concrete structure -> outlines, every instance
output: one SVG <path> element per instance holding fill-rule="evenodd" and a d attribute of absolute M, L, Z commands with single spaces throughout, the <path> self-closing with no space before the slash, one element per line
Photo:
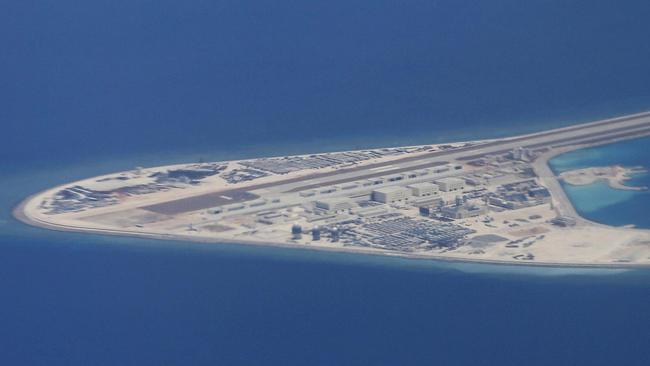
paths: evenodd
<path fill-rule="evenodd" d="M 550 199 L 551 195 L 548 189 L 543 187 L 538 187 L 529 190 L 529 196 L 536 199 L 541 199 L 543 200 Z"/>
<path fill-rule="evenodd" d="M 292 233 L 292 239 L 296 240 L 300 240 L 302 236 L 302 228 L 300 225 L 296 224 L 295 223 L 292 227 L 291 231 Z"/>
<path fill-rule="evenodd" d="M 320 209 L 327 211 L 329 213 L 334 213 L 343 211 L 348 210 L 356 206 L 356 203 L 352 200 L 348 198 L 331 198 L 329 199 L 325 199 L 319 200 L 315 202 L 315 206 Z"/>
<path fill-rule="evenodd" d="M 386 180 L 389 182 L 395 182 L 403 180 L 407 178 L 407 174 L 396 174 L 398 175 L 394 175 L 386 177 Z"/>
<path fill-rule="evenodd" d="M 471 186 L 479 186 L 483 184 L 483 181 L 478 178 L 466 178 L 466 183 Z"/>
<path fill-rule="evenodd" d="M 302 191 L 298 194 L 302 197 L 310 197 L 316 195 L 318 191 L 316 190 L 305 190 L 307 191 Z"/>
<path fill-rule="evenodd" d="M 465 181 L 459 178 L 447 177 L 449 178 L 444 178 L 436 180 L 435 183 L 439 186 L 440 190 L 445 191 L 443 192 L 459 191 L 463 190 L 465 186 Z"/>
<path fill-rule="evenodd" d="M 571 227 L 576 225 L 577 221 L 575 218 L 567 216 L 559 216 L 551 220 L 551 223 L 557 226 L 564 227 Z"/>
<path fill-rule="evenodd" d="M 362 208 L 360 208 L 353 210 L 353 214 L 363 218 L 376 216 L 385 214 L 389 211 L 382 205 L 378 205 L 380 206 L 374 206 Z"/>
<path fill-rule="evenodd" d="M 424 183 L 419 183 L 408 185 L 407 188 L 411 189 L 412 196 L 423 197 L 430 196 L 439 194 L 439 189 L 438 185 L 431 183 L 426 182 Z"/>
<path fill-rule="evenodd" d="M 316 227 L 312 228 L 312 239 L 313 241 L 317 241 L 320 240 L 321 236 L 321 230 L 319 226 L 314 226 Z"/>
<path fill-rule="evenodd" d="M 372 200 L 383 203 L 391 203 L 399 201 L 403 201 L 407 199 L 411 196 L 411 191 L 409 188 L 398 186 L 390 186 L 376 189 L 372 191 Z"/>
<path fill-rule="evenodd" d="M 252 201 L 247 205 L 250 207 L 259 207 L 267 204 L 267 200 L 263 199 L 259 199 L 259 200 Z"/>
<path fill-rule="evenodd" d="M 416 197 L 412 197 L 409 199 L 409 203 L 414 206 L 418 207 L 423 206 L 433 206 L 440 207 L 442 202 L 443 204 L 443 199 L 438 196 L 440 195 L 431 195 L 433 196 Z"/>
<path fill-rule="evenodd" d="M 341 186 L 342 191 L 343 190 L 348 190 L 357 188 L 359 186 L 358 183 L 351 183 Z"/>
<path fill-rule="evenodd" d="M 330 230 L 331 240 L 333 242 L 338 242 L 340 238 L 340 232 L 339 228 L 335 226 Z"/>
<path fill-rule="evenodd" d="M 442 208 L 441 211 L 442 216 L 453 219 L 462 219 L 471 217 L 475 217 L 487 214 L 487 206 L 482 205 L 468 204 L 464 204 L 460 205 L 456 204 L 456 205 L 447 206 Z"/>
<path fill-rule="evenodd" d="M 159 180 L 168 171 L 179 171 L 178 167 L 161 167 L 91 178 L 52 189 L 26 201 L 14 211 L 18 219 L 57 229 L 82 230 L 185 240 L 303 245 L 326 249 L 421 257 L 504 262 L 617 266 L 621 265 L 650 266 L 650 246 L 629 244 L 649 242 L 650 234 L 643 230 L 596 225 L 577 216 L 556 177 L 546 166 L 549 158 L 572 149 L 650 134 L 650 116 L 649 112 L 640 119 L 627 117 L 516 137 L 455 144 L 404 148 L 403 156 L 384 155 L 384 150 L 263 159 L 257 159 L 244 170 L 245 163 L 227 162 L 212 165 L 228 167 L 223 172 L 213 174 L 199 184 Z M 385 186 L 406 186 L 454 176 L 465 180 L 465 189 L 432 196 L 413 196 L 404 203 L 382 204 L 370 200 L 371 192 Z M 523 208 L 519 213 L 492 206 L 489 215 L 449 223 L 450 219 L 439 216 L 443 206 L 430 202 L 442 199 L 451 201 L 444 210 L 449 217 L 460 218 L 480 214 L 482 203 L 494 199 L 506 206 Z M 506 157 L 507 152 L 521 146 L 539 155 L 533 164 Z M 475 245 L 483 237 L 498 235 L 512 242 L 508 247 Z M 344 207 L 331 200 L 316 207 L 316 201 L 344 197 L 352 201 L 356 207 L 342 212 L 326 212 Z M 375 192 L 378 200 L 390 201 L 416 194 L 411 187 L 402 197 L 391 192 Z M 187 164 L 181 171 L 195 170 L 204 175 L 207 164 Z M 357 165 L 357 153 L 376 160 Z M 549 199 L 553 198 L 551 207 L 533 207 Z M 472 178 L 484 183 L 485 187 L 470 186 Z M 116 198 L 125 193 L 132 195 L 124 202 Z M 437 250 L 446 246 L 457 247 L 453 252 Z M 482 158 L 486 165 L 469 165 Z M 462 170 L 455 162 L 466 164 L 468 171 Z M 551 227 L 551 222 L 568 228 Z M 422 217 L 415 210 L 422 207 Z"/>
<path fill-rule="evenodd" d="M 489 204 L 495 206 L 504 208 L 509 209 L 519 209 L 527 206 L 520 203 L 521 202 L 509 201 L 503 198 L 495 196 L 490 196 L 489 199 Z"/>

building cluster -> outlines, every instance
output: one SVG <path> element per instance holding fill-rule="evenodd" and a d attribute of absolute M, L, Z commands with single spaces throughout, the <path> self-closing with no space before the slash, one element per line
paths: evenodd
<path fill-rule="evenodd" d="M 197 185 L 203 183 L 204 179 L 218 174 L 227 169 L 228 165 L 220 163 L 200 163 L 187 165 L 181 168 L 156 171 L 152 173 L 145 173 L 142 168 L 136 168 L 133 172 L 110 176 L 100 178 L 83 186 L 79 184 L 63 188 L 54 194 L 52 199 L 44 201 L 42 205 L 48 214 L 56 214 L 81 211 L 88 209 L 109 206 L 117 204 L 125 197 L 143 195 L 159 192 L 167 191 L 173 188 L 184 185 Z"/>
<path fill-rule="evenodd" d="M 552 200 L 548 189 L 539 185 L 528 161 L 535 158 L 537 152 L 524 149 L 516 149 L 510 152 L 486 156 L 467 162 L 474 168 L 466 170 L 462 164 L 451 163 L 394 174 L 379 175 L 301 190 L 276 197 L 226 205 L 216 209 L 224 217 L 252 213 L 257 223 L 273 225 L 293 223 L 288 239 L 307 244 L 314 241 L 340 242 L 343 246 L 359 246 L 404 252 L 443 250 L 465 244 L 475 231 L 471 228 L 472 222 L 465 219 L 479 219 L 475 223 L 491 221 L 490 211 L 514 210 L 548 203 Z M 255 161 L 262 164 L 288 164 L 283 167 L 262 165 L 252 168 L 280 172 L 284 169 L 302 169 L 316 167 L 303 165 L 326 161 L 331 164 L 354 161 L 356 153 L 339 153 L 319 156 L 286 159 L 267 159 Z M 573 225 L 569 218 L 559 218 L 552 223 L 562 226 Z M 288 207 L 299 208 L 290 214 L 286 211 Z"/>
<path fill-rule="evenodd" d="M 241 165 L 277 174 L 284 174 L 307 169 L 319 169 L 336 166 L 354 164 L 364 161 L 389 156 L 399 155 L 414 151 L 413 149 L 403 148 L 386 148 L 384 149 L 361 151 L 343 152 L 319 154 L 304 156 L 293 156 L 274 158 L 266 158 L 244 161 L 240 162 Z"/>
<path fill-rule="evenodd" d="M 252 180 L 268 176 L 269 173 L 256 169 L 248 168 L 240 168 L 236 169 L 233 169 L 222 174 L 219 176 L 223 179 L 228 183 L 233 184 Z"/>
<path fill-rule="evenodd" d="M 314 189 L 307 189 L 299 192 L 300 197 L 316 197 L 326 195 L 330 196 L 358 192 L 370 192 L 384 187 L 393 186 L 403 186 L 422 182 L 440 178 L 447 175 L 457 173 L 463 169 L 462 165 L 454 164 L 446 164 L 435 167 L 417 170 L 396 174 L 352 181 Z"/>
<path fill-rule="evenodd" d="M 428 199 L 430 197 L 434 197 L 439 195 L 441 191 L 446 192 L 462 191 L 465 187 L 465 182 L 462 178 L 446 177 L 430 182 L 426 182 L 411 184 L 404 186 L 390 186 L 378 188 L 372 191 L 372 200 L 383 203 L 391 204 L 397 202 L 405 201 L 412 197 Z"/>
<path fill-rule="evenodd" d="M 418 250 L 428 250 L 441 247 L 448 248 L 457 246 L 465 240 L 468 235 L 475 231 L 452 223 L 444 223 L 404 216 L 397 213 L 392 213 L 376 217 L 360 225 L 353 231 L 355 244 L 394 251 L 411 252 Z"/>
<path fill-rule="evenodd" d="M 317 225 L 308 230 L 309 240 L 314 241 L 327 240 L 331 242 L 340 242 L 345 246 L 358 246 L 402 252 L 408 252 L 455 247 L 464 242 L 468 235 L 473 234 L 473 230 L 454 224 L 414 218 L 393 212 L 376 216 L 368 220 L 344 222 L 330 225 Z M 305 231 L 300 225 L 294 224 L 292 228 L 292 239 L 297 240 L 301 239 Z"/>
<path fill-rule="evenodd" d="M 458 196 L 453 204 L 445 205 L 440 208 L 440 216 L 450 219 L 463 219 L 485 215 L 488 213 L 488 207 L 486 204 L 482 204 L 474 202 L 470 202 L 466 197 L 462 197 Z"/>
<path fill-rule="evenodd" d="M 538 149 L 534 150 L 522 148 L 518 148 L 506 153 L 487 155 L 468 161 L 468 165 L 476 167 L 481 167 L 486 169 L 473 177 L 468 177 L 467 182 L 470 185 L 478 185 L 474 183 L 498 183 L 500 179 L 514 174 L 522 178 L 531 178 L 536 175 L 530 163 L 534 160 L 547 149 Z"/>
<path fill-rule="evenodd" d="M 533 162 L 540 154 L 538 151 L 522 147 L 519 147 L 514 149 L 507 154 L 507 157 L 513 160 L 517 160 L 525 162 Z"/>
<path fill-rule="evenodd" d="M 156 183 L 165 184 L 169 184 L 182 183 L 195 185 L 200 183 L 203 179 L 217 174 L 225 170 L 228 165 L 226 164 L 205 163 L 180 169 L 171 169 L 169 170 L 156 172 L 149 175 L 150 178 L 154 178 Z"/>
<path fill-rule="evenodd" d="M 65 188 L 59 191 L 54 195 L 53 200 L 49 204 L 47 214 L 55 214 L 85 210 L 89 208 L 107 206 L 115 204 L 119 202 L 115 194 L 112 192 L 99 191 L 90 189 L 77 185 L 71 187 Z"/>
<path fill-rule="evenodd" d="M 357 206 L 356 202 L 350 198 L 342 197 L 332 198 L 315 201 L 315 208 L 325 213 L 339 213 L 344 212 L 353 208 Z"/>
<path fill-rule="evenodd" d="M 547 203 L 551 202 L 551 195 L 547 188 L 541 186 L 533 179 L 523 181 L 504 184 L 499 187 L 495 193 L 489 196 L 489 203 L 494 206 L 501 207 L 507 209 L 519 209 Z"/>
<path fill-rule="evenodd" d="M 142 184 L 127 185 L 105 190 L 92 189 L 78 185 L 65 188 L 57 192 L 50 201 L 42 205 L 47 206 L 47 214 L 53 214 L 81 211 L 91 208 L 96 208 L 114 205 L 120 202 L 120 198 L 126 196 L 134 196 L 170 190 L 170 186 L 158 183 L 144 183 Z"/>
<path fill-rule="evenodd" d="M 281 199 L 276 197 L 271 197 L 267 198 L 261 198 L 246 202 L 239 202 L 215 207 L 208 209 L 208 213 L 214 215 L 220 215 L 222 216 L 232 214 L 241 214 L 253 212 L 257 215 L 267 211 L 287 207 L 287 205 L 283 203 Z"/>

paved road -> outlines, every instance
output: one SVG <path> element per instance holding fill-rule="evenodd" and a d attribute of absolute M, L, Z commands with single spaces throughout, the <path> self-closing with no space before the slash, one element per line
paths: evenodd
<path fill-rule="evenodd" d="M 159 213 L 171 215 L 205 209 L 226 204 L 248 201 L 260 197 L 250 191 L 267 190 L 278 192 L 294 192 L 329 185 L 393 174 L 439 165 L 452 160 L 464 160 L 476 158 L 484 155 L 505 152 L 520 146 L 535 148 L 566 145 L 589 142 L 604 141 L 613 138 L 629 138 L 650 134 L 650 112 L 594 122 L 528 135 L 492 141 L 487 143 L 405 157 L 391 161 L 321 173 L 316 173 L 301 177 L 286 179 L 279 182 L 258 184 L 240 188 L 232 189 L 190 197 L 142 207 L 140 208 Z M 394 169 L 374 171 L 375 169 L 396 166 Z"/>
<path fill-rule="evenodd" d="M 190 212 L 233 203 L 249 201 L 260 197 L 243 189 L 232 189 L 194 196 L 141 207 L 143 209 L 153 212 L 166 215 L 173 215 L 185 212 Z"/>
<path fill-rule="evenodd" d="M 555 210 L 559 216 L 570 216 L 576 218 L 580 217 L 577 213 L 572 203 L 566 194 L 559 181 L 547 163 L 548 159 L 543 157 L 533 163 L 533 167 L 542 184 L 550 190 L 553 201 Z"/>

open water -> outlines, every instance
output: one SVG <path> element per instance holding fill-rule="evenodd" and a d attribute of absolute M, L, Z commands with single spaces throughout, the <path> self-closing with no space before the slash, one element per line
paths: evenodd
<path fill-rule="evenodd" d="M 445 263 L 283 249 L 168 242 L 56 232 L 28 227 L 12 219 L 10 209 L 28 194 L 72 180 L 134 167 L 206 159 L 211 160 L 498 137 L 650 109 L 649 3 L 645 1 L 450 1 L 205 1 L 36 1 L 0 3 L 0 347 L 1 365 L 275 365 L 646 365 L 650 356 L 650 273 L 644 271 L 548 269 Z M 608 206 L 615 224 L 643 223 L 617 207 L 632 207 L 627 196 Z M 581 211 L 596 218 L 601 207 Z M 639 154 L 638 164 L 647 165 L 647 154 Z M 644 215 L 645 206 L 634 206 L 637 214 Z"/>

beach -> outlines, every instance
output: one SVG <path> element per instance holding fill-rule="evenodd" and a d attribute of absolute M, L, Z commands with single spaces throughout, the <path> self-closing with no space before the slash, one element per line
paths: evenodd
<path fill-rule="evenodd" d="M 288 174 L 261 177 L 253 182 L 229 183 L 209 177 L 205 179 L 210 183 L 193 186 L 176 183 L 154 194 L 132 195 L 123 196 L 118 203 L 92 209 L 89 217 L 85 209 L 54 215 L 43 209 L 43 197 L 49 197 L 71 185 L 67 184 L 38 193 L 26 199 L 14 209 L 14 216 L 25 223 L 49 229 L 109 235 L 123 235 L 157 239 L 209 243 L 232 243 L 275 246 L 281 247 L 394 256 L 409 258 L 503 264 L 582 267 L 606 267 L 629 268 L 644 267 L 650 265 L 650 230 L 607 226 L 585 219 L 578 214 L 548 164 L 550 159 L 567 152 L 627 139 L 615 136 L 611 139 L 555 148 L 540 155 L 533 165 L 541 184 L 550 190 L 553 199 L 551 203 L 527 212 L 527 216 L 540 218 L 532 222 L 518 218 L 521 214 L 505 212 L 492 214 L 494 222 L 519 222 L 513 230 L 513 225 L 490 226 L 478 220 L 465 220 L 464 224 L 480 235 L 504 234 L 521 240 L 511 239 L 510 243 L 529 239 L 529 244 L 488 245 L 479 249 L 467 245 L 450 251 L 442 251 L 407 253 L 373 248 L 352 247 L 328 242 L 286 242 L 275 230 L 259 236 L 251 236 L 192 229 L 192 224 L 206 220 L 204 209 L 211 206 L 202 203 L 192 208 L 151 214 L 149 207 L 159 207 L 161 202 L 172 200 L 181 201 L 197 197 L 215 197 L 220 202 L 232 204 L 232 197 L 240 197 L 227 192 L 262 192 L 279 183 L 297 181 L 314 173 L 308 169 Z M 144 185 L 151 177 L 170 171 L 178 171 L 200 166 L 196 164 L 177 164 L 179 165 L 149 168 L 89 178 L 72 184 L 77 187 L 91 187 L 99 185 L 105 189 L 119 188 L 125 180 L 133 184 Z M 407 159 L 421 159 L 432 151 L 441 150 L 443 145 L 405 146 L 396 150 L 406 152 Z M 401 154 L 373 159 L 353 164 L 356 170 L 377 166 L 391 168 L 391 161 L 404 161 Z M 575 217 L 579 222 L 576 226 L 559 229 L 549 224 L 555 216 Z M 495 140 L 484 140 L 444 145 L 460 149 L 464 146 L 487 146 Z M 316 170 L 318 176 L 337 176 L 337 170 L 348 171 L 349 167 L 334 167 Z M 213 164 L 237 171 L 246 161 L 227 161 Z M 623 179 L 628 172 L 624 170 L 616 170 L 613 179 Z M 369 168 L 379 172 L 374 175 L 382 175 L 385 168 Z M 566 180 L 568 172 L 558 178 Z M 359 152 L 342 152 L 348 155 Z M 312 155 L 295 157 L 303 159 Z"/>

